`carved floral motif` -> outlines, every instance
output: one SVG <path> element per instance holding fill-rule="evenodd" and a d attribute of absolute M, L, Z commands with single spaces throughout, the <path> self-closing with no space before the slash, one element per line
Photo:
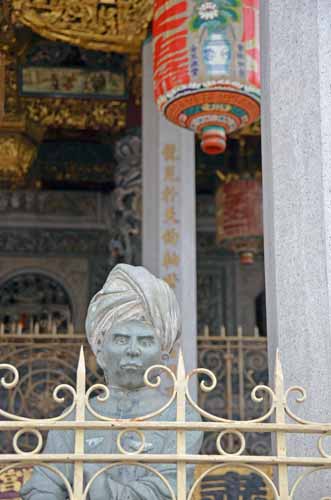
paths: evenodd
<path fill-rule="evenodd" d="M 151 20 L 153 4 L 152 0 L 132 0 L 128 2 L 99 0 L 94 2 L 87 0 L 59 0 L 55 1 L 43 0 L 36 2 L 32 0 L 13 0 L 13 19 L 27 26 L 46 38 L 54 40 L 59 40 L 90 49 L 98 50 L 133 53 L 139 52 L 141 44 L 146 37 L 148 25 Z"/>
<path fill-rule="evenodd" d="M 90 100 L 59 98 L 55 99 L 49 98 L 43 98 L 39 99 L 31 98 L 24 98 L 23 100 L 28 119 L 45 127 L 58 128 L 89 129 L 94 130 L 111 129 L 115 132 L 120 130 L 125 127 L 126 119 L 127 106 L 126 102 L 121 102 L 105 100 Z"/>
<path fill-rule="evenodd" d="M 30 166 L 37 153 L 36 145 L 29 139 L 22 134 L 16 134 L 8 134 L 0 135 L 0 149 L 1 153 L 0 160 L 0 175 L 2 180 L 19 179 L 24 177 L 29 169 Z"/>

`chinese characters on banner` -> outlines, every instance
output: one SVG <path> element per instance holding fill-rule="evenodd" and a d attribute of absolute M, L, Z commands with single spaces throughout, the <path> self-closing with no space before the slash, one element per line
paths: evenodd
<path fill-rule="evenodd" d="M 180 250 L 180 226 L 181 222 L 180 217 L 180 199 L 179 195 L 181 178 L 180 180 L 179 149 L 175 143 L 161 143 L 160 168 L 160 277 L 166 281 L 177 293 L 179 297 L 180 283 L 180 267 L 181 263 Z"/>

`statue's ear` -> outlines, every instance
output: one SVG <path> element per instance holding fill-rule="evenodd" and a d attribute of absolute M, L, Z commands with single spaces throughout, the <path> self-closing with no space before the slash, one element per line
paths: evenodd
<path fill-rule="evenodd" d="M 162 362 L 166 363 L 169 359 L 169 353 L 166 351 L 162 351 L 161 356 L 161 358 Z"/>

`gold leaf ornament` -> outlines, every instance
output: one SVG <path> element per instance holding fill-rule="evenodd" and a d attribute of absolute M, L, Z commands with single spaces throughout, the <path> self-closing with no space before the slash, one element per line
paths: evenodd
<path fill-rule="evenodd" d="M 13 22 L 24 24 L 42 36 L 52 40 L 59 40 L 89 49 L 132 54 L 139 53 L 141 45 L 146 37 L 148 25 L 152 18 L 153 0 L 142 0 L 138 2 L 134 0 L 125 1 L 119 0 L 33 0 L 13 0 Z"/>

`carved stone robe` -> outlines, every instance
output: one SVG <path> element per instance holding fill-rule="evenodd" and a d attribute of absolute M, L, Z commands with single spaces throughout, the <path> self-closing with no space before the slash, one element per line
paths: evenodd
<path fill-rule="evenodd" d="M 88 500 L 170 500 L 171 496 L 168 489 L 161 479 L 150 471 L 138 466 L 121 465 L 104 472 L 93 482 L 89 492 Z M 124 418 L 129 419 L 148 414 L 160 408 L 167 400 L 160 392 L 148 388 L 126 391 L 115 388 L 110 388 L 110 398 L 105 402 L 101 402 L 96 399 L 91 400 L 92 408 L 102 415 L 120 419 Z M 50 470 L 38 466 L 34 468 L 32 477 L 23 487 L 20 493 L 23 500 L 66 500 L 68 496 L 62 479 Z M 102 454 L 120 454 L 116 443 L 118 432 L 110 430 L 87 430 L 85 434 L 85 453 Z M 176 453 L 176 433 L 172 431 L 145 431 L 145 447 L 142 453 L 159 454 Z M 50 431 L 45 448 L 43 453 L 72 453 L 74 449 L 74 431 Z M 176 464 L 150 464 L 168 480 L 176 493 Z M 198 453 L 201 445 L 202 432 L 186 432 L 187 448 L 187 453 Z M 124 435 L 121 443 L 126 451 L 136 451 L 140 445 L 139 436 L 132 431 Z M 105 465 L 101 464 L 84 464 L 84 484 L 86 485 L 93 475 Z M 174 402 L 167 410 L 152 420 L 165 421 L 176 421 L 176 406 Z M 73 483 L 73 464 L 56 464 L 55 466 L 64 474 L 71 484 Z M 194 410 L 188 407 L 186 417 L 188 421 L 197 421 L 201 419 Z M 188 485 L 192 484 L 193 480 L 194 466 L 188 465 L 187 470 Z M 87 411 L 87 420 L 95 420 L 94 416 Z"/>

